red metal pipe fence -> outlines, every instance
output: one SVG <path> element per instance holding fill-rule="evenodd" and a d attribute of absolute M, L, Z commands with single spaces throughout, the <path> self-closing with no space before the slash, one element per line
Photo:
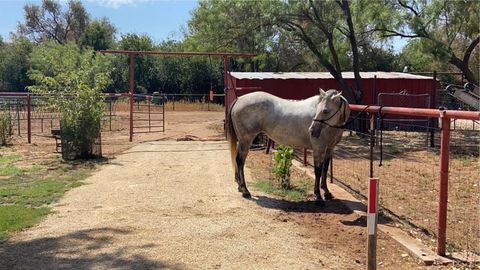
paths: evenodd
<path fill-rule="evenodd" d="M 447 210 L 449 179 L 449 163 L 451 138 L 450 129 L 450 124 L 451 120 L 467 120 L 480 121 L 480 112 L 448 110 L 430 109 L 399 107 L 387 107 L 360 105 L 352 104 L 350 107 L 352 111 L 361 111 L 370 113 L 371 116 L 378 113 L 386 114 L 425 117 L 439 119 L 441 124 L 439 131 L 440 135 L 440 149 L 438 177 L 439 189 L 438 193 L 437 222 L 436 230 L 437 246 L 436 248 L 439 255 L 445 255 L 446 251 Z M 9 97 L 13 98 L 18 97 L 26 99 L 26 104 L 21 106 L 26 106 L 26 113 L 28 141 L 31 144 L 32 126 L 32 107 L 33 105 L 32 98 L 37 98 L 36 95 L 29 93 L 8 93 L 0 93 L 0 96 Z M 121 94 L 106 94 L 106 96 L 115 97 L 126 97 L 130 98 L 130 102 L 129 106 L 130 112 L 130 136 L 132 135 L 133 129 L 132 117 L 133 109 L 133 95 L 130 93 L 125 93 Z M 358 156 L 358 152 L 353 154 Z"/>
<path fill-rule="evenodd" d="M 480 120 L 480 112 L 464 111 L 429 109 L 424 109 L 400 107 L 387 107 L 360 105 L 350 105 L 351 110 L 356 111 L 365 111 L 371 113 L 376 113 L 402 115 L 428 117 L 441 119 L 440 138 L 440 163 L 438 205 L 437 242 L 437 254 L 445 256 L 446 250 L 446 238 L 447 216 L 448 188 L 449 166 L 450 126 L 451 119 Z"/>
<path fill-rule="evenodd" d="M 452 232 L 454 234 L 459 224 L 454 224 L 458 218 L 457 213 L 448 213 L 453 216 L 448 222 L 447 217 L 449 182 L 449 162 L 451 139 L 451 133 L 450 124 L 452 120 L 463 120 L 480 121 L 480 112 L 476 111 L 464 111 L 433 109 L 410 108 L 404 107 L 388 107 L 361 105 L 352 104 L 349 108 L 353 111 L 362 112 L 368 112 L 371 121 L 371 132 L 376 128 L 373 120 L 380 114 L 399 115 L 432 118 L 440 121 L 440 129 L 433 129 L 429 128 L 428 132 L 437 131 L 440 135 L 440 142 L 438 145 L 440 149 L 428 147 L 426 144 L 423 149 L 429 151 L 437 152 L 439 149 L 438 164 L 439 168 L 431 167 L 434 164 L 428 164 L 417 163 L 420 171 L 414 173 L 419 173 L 422 179 L 412 179 L 412 181 L 424 181 L 428 182 L 429 176 L 421 176 L 422 174 L 429 175 L 434 178 L 438 178 L 437 209 L 437 214 L 436 233 L 436 251 L 438 255 L 446 256 L 447 236 L 447 225 L 455 227 Z M 343 177 L 354 177 L 347 181 L 350 188 L 357 192 L 364 192 L 360 179 L 364 179 L 368 174 L 368 150 L 365 146 L 366 141 L 359 139 L 354 146 L 347 140 L 343 140 L 341 144 L 348 144 L 338 147 L 336 152 L 344 152 L 340 154 L 342 160 L 346 156 L 350 161 L 357 160 L 353 163 L 356 167 L 352 167 L 352 163 L 348 163 L 346 170 L 350 171 L 349 176 L 345 173 Z M 401 219 L 406 218 L 407 223 L 416 226 L 416 218 L 412 224 L 411 218 L 407 215 L 408 211 L 415 211 L 415 209 L 406 209 L 410 206 L 399 205 L 399 200 L 406 200 L 403 198 L 393 198 L 397 196 L 403 196 L 409 192 L 414 192 L 412 187 L 403 187 L 402 179 L 402 175 L 408 171 L 407 175 L 412 175 L 414 168 L 411 167 L 411 163 L 422 162 L 421 159 L 417 161 L 407 157 L 406 163 L 398 164 L 396 159 L 394 162 L 383 167 L 386 169 L 382 174 L 386 173 L 391 170 L 395 171 L 388 177 L 392 189 L 401 188 L 397 193 L 391 192 L 388 196 L 394 195 L 386 199 L 394 199 L 390 206 L 405 208 L 405 212 L 400 210 L 398 215 L 395 208 L 392 213 Z M 413 139 L 403 138 L 405 140 L 398 142 L 394 142 L 396 147 L 400 147 L 395 155 L 402 155 L 403 149 L 405 142 Z M 429 200 L 422 203 L 426 209 L 430 207 L 426 206 L 431 204 L 431 198 L 422 197 L 424 190 L 418 190 L 420 199 Z M 370 164 L 370 177 L 373 177 L 373 169 L 371 161 Z M 406 136 L 408 131 L 393 131 L 394 133 L 405 132 L 405 137 L 414 136 L 410 135 Z M 389 153 L 385 154 L 389 158 L 397 158 Z M 372 138 L 379 145 L 378 136 Z M 468 142 L 475 144 L 474 139 L 473 141 L 467 137 Z M 304 156 L 304 163 L 307 164 L 307 158 L 312 158 Z M 456 192 L 464 192 L 457 188 L 453 191 Z M 460 194 L 461 197 L 469 196 L 469 194 Z M 429 187 L 427 192 L 432 192 L 433 188 Z M 458 247 L 454 243 L 450 242 L 454 248 Z M 429 217 L 424 217 L 424 218 L 428 223 Z M 475 194 L 471 197 L 475 198 L 479 194 Z M 471 219 L 467 215 L 464 219 Z M 463 182 L 459 185 L 468 185 Z M 475 240 L 468 239 L 476 244 Z M 454 195 L 458 198 L 458 193 Z M 419 211 L 419 216 L 423 213 Z M 391 209 L 385 209 L 391 212 Z M 462 234 L 468 234 L 466 231 Z M 368 137 L 368 134 L 363 135 Z M 470 238 L 475 238 L 475 235 Z M 478 250 L 473 250 L 474 253 Z M 433 140 L 431 138 L 430 144 Z M 418 145 L 412 147 L 419 147 Z M 403 194 L 401 192 L 408 192 Z M 420 150 L 418 153 L 422 153 Z"/>

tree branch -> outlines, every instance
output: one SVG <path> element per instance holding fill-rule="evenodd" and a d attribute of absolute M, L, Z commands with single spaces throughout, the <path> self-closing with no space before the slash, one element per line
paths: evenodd
<path fill-rule="evenodd" d="M 421 34 L 407 34 L 395 31 L 395 30 L 384 29 L 380 28 L 376 28 L 372 30 L 374 31 L 381 32 L 385 32 L 389 34 L 382 34 L 382 37 L 390 37 L 397 36 L 405 38 L 416 38 L 423 37 L 427 38 L 425 35 Z"/>
<path fill-rule="evenodd" d="M 400 5 L 401 6 L 413 12 L 415 15 L 416 16 L 418 17 L 419 15 L 418 13 L 413 7 L 409 6 L 405 3 L 404 3 L 400 0 L 398 0 L 398 2 Z"/>
<path fill-rule="evenodd" d="M 480 40 L 480 36 L 477 36 L 477 38 L 473 40 L 471 44 L 469 45 L 464 54 L 463 61 L 463 62 L 468 64 L 470 57 L 473 51 L 478 44 L 479 44 Z"/>

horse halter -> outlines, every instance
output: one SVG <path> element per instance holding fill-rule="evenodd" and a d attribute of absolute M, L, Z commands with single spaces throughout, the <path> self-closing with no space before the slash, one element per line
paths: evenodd
<path fill-rule="evenodd" d="M 342 106 L 345 102 L 344 98 L 342 97 L 340 97 L 341 101 L 340 104 L 335 113 L 334 113 L 329 117 L 326 119 L 313 119 L 313 122 L 318 122 L 326 125 L 333 128 L 344 128 L 345 126 L 345 124 L 341 125 L 330 125 L 330 124 L 325 121 L 327 121 L 331 119 L 339 112 L 342 107 Z M 344 106 L 344 113 L 345 115 L 346 106 Z"/>

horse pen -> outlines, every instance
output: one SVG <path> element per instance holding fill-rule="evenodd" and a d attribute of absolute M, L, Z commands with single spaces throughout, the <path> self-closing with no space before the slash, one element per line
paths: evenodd
<path fill-rule="evenodd" d="M 413 131 L 405 127 L 414 127 L 416 123 L 403 123 L 383 121 L 379 114 L 395 114 L 395 108 L 385 108 L 383 113 L 381 107 L 372 110 L 371 118 L 377 112 L 375 119 L 377 132 L 375 138 L 374 175 L 380 179 L 380 204 L 386 217 L 399 221 L 415 237 L 442 255 L 457 255 L 466 260 L 476 260 L 480 250 L 480 218 L 479 209 L 480 191 L 478 185 L 480 130 L 478 126 L 478 113 L 465 113 L 465 119 L 470 115 L 470 120 L 461 120 L 444 116 L 440 110 L 439 114 L 440 128 L 435 128 L 434 142 L 429 142 L 428 131 Z M 337 148 L 333 164 L 333 178 L 361 198 L 366 198 L 368 183 L 364 179 L 368 179 L 370 166 L 368 134 L 364 134 L 365 138 L 354 136 L 347 130 L 344 139 Z M 450 122 L 457 122 L 457 128 L 450 130 Z M 444 134 L 442 130 L 447 129 L 449 134 Z M 422 115 L 421 111 L 416 115 Z M 440 140 L 442 133 L 444 138 Z M 388 113 L 386 109 L 391 109 Z M 445 168 L 445 158 L 447 163 Z M 448 168 L 448 158 L 450 163 Z"/>
<path fill-rule="evenodd" d="M 253 209 L 253 217 L 236 220 L 246 226 L 249 222 L 271 242 L 281 245 L 292 245 L 293 249 L 311 259 L 311 255 L 299 251 L 303 248 L 310 253 L 312 245 L 326 246 L 338 252 L 322 256 L 309 267 L 355 269 L 365 263 L 365 253 L 362 246 L 350 249 L 349 243 L 364 244 L 364 223 L 358 227 L 346 226 L 341 224 L 356 224 L 357 217 L 343 206 L 339 199 L 323 210 L 312 209 L 310 204 L 289 203 L 272 195 L 265 195 L 256 190 L 252 190 L 255 201 L 243 203 L 234 193 L 227 192 L 233 208 L 216 206 L 215 200 L 208 202 L 198 194 L 194 197 L 195 207 L 181 200 L 185 205 L 173 209 L 182 213 L 194 212 L 190 207 L 196 208 L 207 202 L 208 207 L 205 211 L 224 213 L 214 219 L 215 229 L 219 230 L 223 223 L 218 220 L 232 218 L 226 212 L 249 216 L 248 207 Z M 380 157 L 380 146 L 383 152 L 382 167 L 374 166 L 375 173 L 380 179 L 380 203 L 388 223 L 399 224 L 412 235 L 434 250 L 437 244 L 437 225 L 439 162 L 440 128 L 435 128 L 434 147 L 430 147 L 429 136 L 424 132 L 403 130 L 396 124 L 384 120 L 382 134 L 377 129 L 376 140 L 376 165 Z M 134 123 L 138 124 L 134 130 L 134 143 L 128 143 L 129 105 L 124 95 L 106 97 L 105 115 L 102 126 L 102 151 L 107 156 L 120 158 L 119 162 L 125 166 L 134 160 L 120 154 L 138 142 L 159 141 L 140 145 L 127 152 L 150 153 L 143 158 L 136 156 L 143 162 L 157 157 L 153 153 L 157 152 L 166 157 L 161 160 L 176 172 L 175 168 L 196 163 L 182 164 L 188 160 L 186 155 L 175 157 L 175 164 L 168 163 L 168 154 L 199 148 L 200 157 L 190 152 L 198 160 L 219 147 L 218 154 L 226 149 L 226 145 L 218 144 L 192 145 L 184 149 L 188 143 L 185 135 L 221 140 L 223 136 L 223 107 L 215 103 L 196 102 L 195 109 L 189 108 L 190 104 L 177 101 L 173 113 L 173 103 L 156 104 L 153 96 L 138 96 L 134 105 Z M 447 217 L 446 253 L 462 253 L 467 258 L 479 253 L 479 218 L 478 203 L 480 195 L 478 184 L 478 162 L 479 124 L 468 120 L 455 120 L 455 128 L 451 130 L 449 194 Z M 365 198 L 369 172 L 368 145 L 368 133 L 363 137 L 347 130 L 341 143 L 337 146 L 333 163 L 334 180 L 352 192 L 361 200 Z M 59 114 L 47 107 L 33 106 L 30 114 L 32 143 L 54 152 L 51 128 L 59 128 Z M 26 97 L 4 97 L 3 113 L 7 107 L 12 116 L 12 132 L 15 136 L 14 145 L 26 144 L 28 135 L 28 110 Z M 403 256 L 405 252 L 387 236 L 380 235 L 379 257 L 385 269 L 397 269 L 398 263 L 408 269 L 417 265 L 414 259 Z M 260 254 L 251 250 L 248 244 L 242 242 L 243 248 L 251 253 L 246 258 L 255 261 L 257 266 L 266 266 L 258 256 L 264 256 L 264 262 L 278 258 L 274 251 Z M 213 239 L 221 243 L 226 239 L 236 239 L 240 231 L 228 231 Z M 44 246 L 39 245 L 32 247 L 22 242 L 12 250 L 20 252 L 22 247 L 33 254 Z M 226 189 L 236 189 L 229 175 L 221 182 L 214 184 Z M 261 248 L 269 249 L 259 234 L 246 230 L 256 236 L 246 238 L 261 243 Z M 255 162 L 262 164 L 271 157 L 255 152 Z M 203 265 L 207 268 L 228 268 L 226 260 L 217 264 Z M 149 183 L 148 176 L 146 182 L 128 182 L 128 190 Z M 102 235 L 101 231 L 78 231 L 86 236 Z M 215 165 L 231 168 L 225 161 L 209 160 Z M 42 104 L 42 97 L 32 97 L 31 104 Z M 222 197 L 219 188 L 205 194 L 215 194 L 215 198 Z M 142 167 L 146 174 L 158 175 L 155 171 Z M 179 144 L 173 143 L 164 144 L 163 140 L 180 140 Z M 265 218 L 263 226 L 251 218 Z M 295 233 L 295 238 L 284 237 L 288 231 Z M 256 171 L 252 169 L 249 181 L 254 181 Z M 204 170 L 210 165 L 198 162 Z M 139 133 L 143 131 L 159 131 L 159 133 Z M 140 171 L 134 171 L 135 175 L 145 175 Z M 225 173 L 216 171 L 207 177 L 214 177 L 215 173 Z M 278 262 L 286 262 L 284 255 Z M 179 190 L 167 189 L 172 194 Z M 274 209 L 265 214 L 264 209 Z M 230 268 L 234 268 L 239 264 L 232 264 Z M 202 186 L 192 185 L 200 190 Z M 323 236 L 322 230 L 330 236 Z M 287 266 L 294 262 L 287 260 Z M 160 211 L 162 216 L 168 213 Z M 176 265 L 167 265 L 172 269 Z"/>

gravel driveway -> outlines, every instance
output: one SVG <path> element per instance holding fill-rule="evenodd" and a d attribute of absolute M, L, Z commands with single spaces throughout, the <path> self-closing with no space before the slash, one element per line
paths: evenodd
<path fill-rule="evenodd" d="M 329 262 L 328 268 L 347 268 L 330 248 L 319 245 L 318 241 L 304 235 L 304 229 L 280 217 L 279 210 L 268 206 L 268 201 L 258 191 L 252 194 L 259 196 L 249 200 L 243 199 L 237 191 L 230 163 L 229 151 L 225 142 L 163 141 L 141 144 L 128 150 L 85 181 L 85 185 L 70 191 L 53 209 L 55 213 L 50 215 L 38 226 L 16 234 L 0 247 L 0 269 L 7 269 L 245 269 L 316 269 L 325 267 L 324 262 Z"/>

